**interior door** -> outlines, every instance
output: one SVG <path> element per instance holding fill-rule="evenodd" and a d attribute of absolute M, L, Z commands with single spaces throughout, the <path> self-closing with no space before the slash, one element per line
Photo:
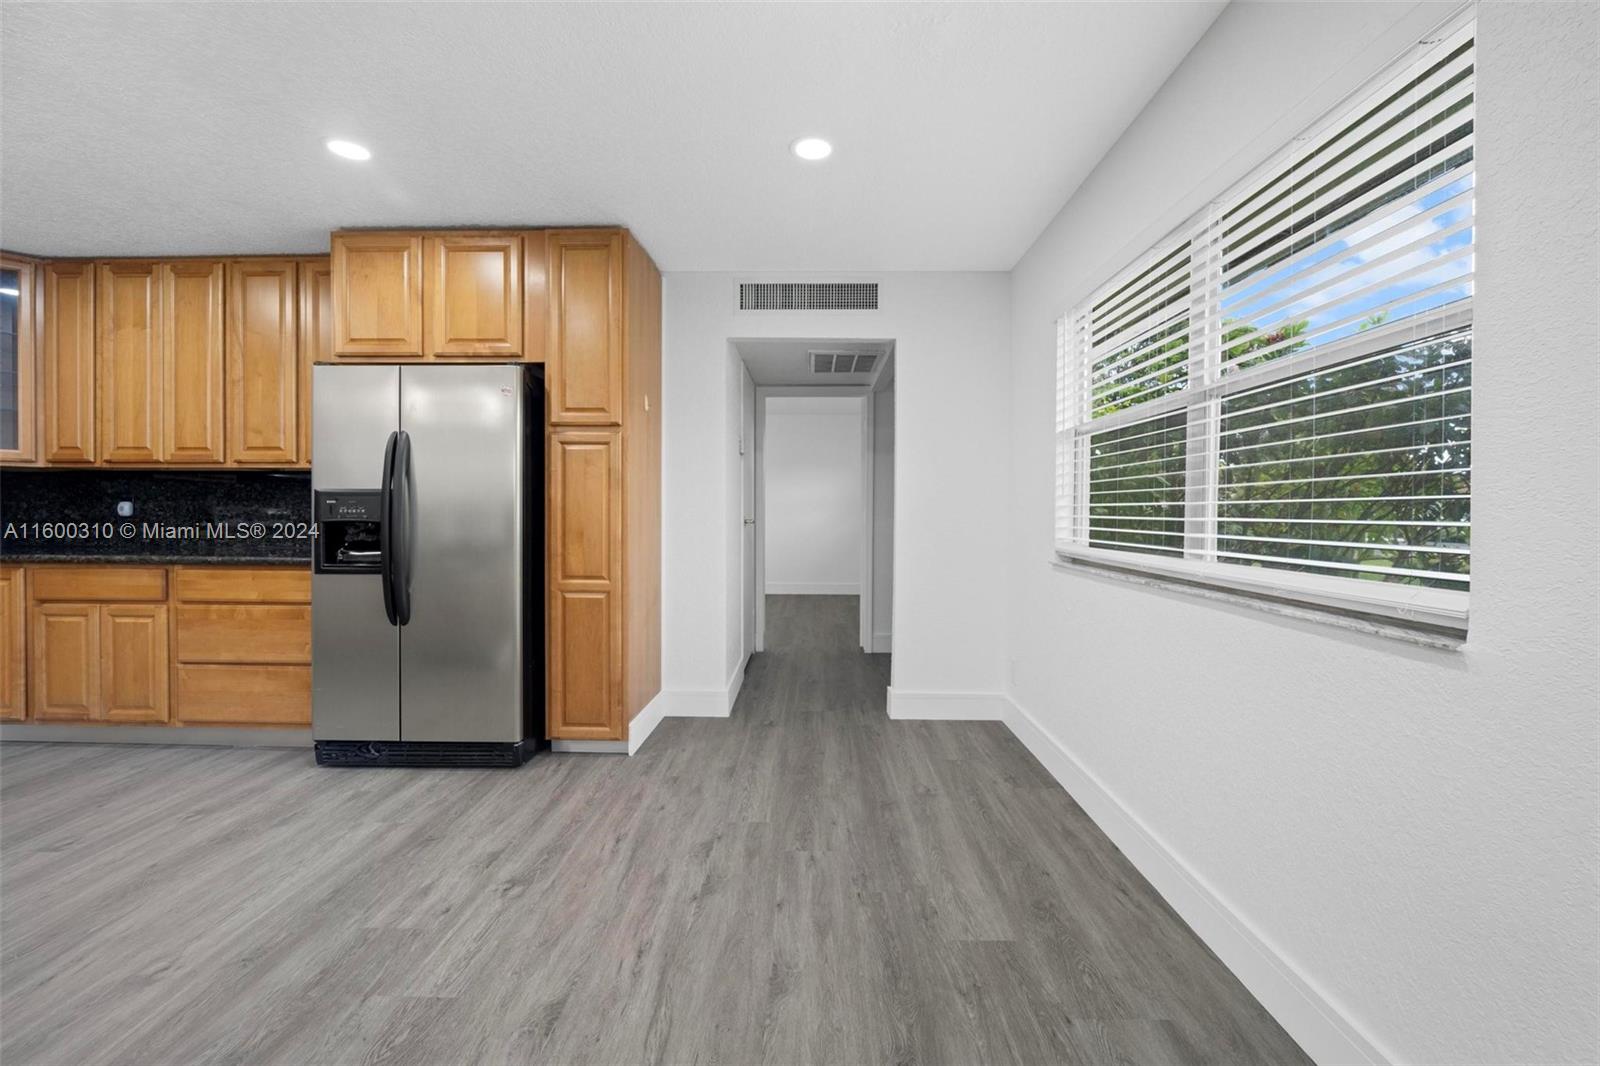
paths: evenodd
<path fill-rule="evenodd" d="M 380 574 L 314 573 L 312 579 L 312 665 L 313 737 L 328 740 L 400 740 L 400 630 L 387 620 Z M 312 371 L 317 402 L 313 432 L 318 458 L 311 471 L 314 491 L 378 490 L 382 479 L 386 445 L 399 420 L 400 368 L 393 366 L 318 366 Z"/>
<path fill-rule="evenodd" d="M 402 739 L 409 741 L 514 742 L 523 738 L 522 593 L 524 574 L 522 487 L 530 472 L 523 441 L 526 387 L 523 370 L 518 366 L 423 365 L 401 367 L 401 429 L 409 436 L 412 494 L 410 620 L 401 630 Z M 318 411 L 326 409 L 326 396 L 318 392 Z"/>
<path fill-rule="evenodd" d="M 756 395 L 754 383 L 748 369 L 742 367 L 742 392 L 740 446 L 742 471 L 742 517 L 743 611 L 743 653 L 747 658 L 756 648 L 756 540 L 757 534 L 755 492 L 756 453 L 755 444 L 756 421 L 755 416 Z"/>

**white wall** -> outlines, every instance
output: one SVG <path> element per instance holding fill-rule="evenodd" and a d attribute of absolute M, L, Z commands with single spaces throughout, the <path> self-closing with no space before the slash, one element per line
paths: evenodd
<path fill-rule="evenodd" d="M 862 397 L 778 397 L 766 398 L 763 442 L 765 586 L 766 594 L 859 595 L 862 568 L 863 528 Z"/>
<path fill-rule="evenodd" d="M 1014 271 L 1008 629 L 1015 704 L 1064 751 L 1058 761 L 1086 783 L 1079 798 L 1229 963 L 1314 1055 L 1414 1062 L 1593 1062 L 1596 1053 L 1597 569 L 1597 257 L 1597 7 L 1587 4 L 1483 4 L 1479 27 L 1477 358 L 1474 371 L 1473 589 L 1470 643 L 1460 652 L 1426 649 L 1051 567 L 1055 320 L 1063 310 L 1422 36 L 1449 9 L 1443 5 L 1231 4 Z"/>
<path fill-rule="evenodd" d="M 873 394 L 873 579 L 871 632 L 872 652 L 891 652 L 893 623 L 894 475 L 894 408 L 895 392 L 892 383 Z"/>
<path fill-rule="evenodd" d="M 999 565 L 1005 538 L 1007 487 L 995 461 L 1008 436 L 1009 284 L 1003 273 L 851 275 L 881 282 L 878 312 L 737 312 L 734 283 L 744 275 L 668 273 L 663 278 L 663 542 L 663 689 L 670 713 L 726 713 L 727 694 L 743 657 L 739 571 L 738 359 L 730 350 L 729 337 L 892 338 L 896 343 L 896 426 L 893 685 L 906 700 L 920 693 L 971 695 L 995 701 L 1002 699 L 1004 664 L 1004 594 Z"/>

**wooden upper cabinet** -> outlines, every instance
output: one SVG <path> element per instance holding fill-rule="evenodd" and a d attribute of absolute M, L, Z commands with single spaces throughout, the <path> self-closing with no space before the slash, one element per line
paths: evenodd
<path fill-rule="evenodd" d="M 554 231 L 547 233 L 546 280 L 548 293 L 546 361 L 551 423 L 579 425 L 621 424 L 624 405 L 623 265 L 625 240 L 620 232 L 607 230 Z"/>
<path fill-rule="evenodd" d="M 312 392 L 312 365 L 332 361 L 334 357 L 333 290 L 331 262 L 325 258 L 300 261 L 298 283 L 300 305 L 299 310 L 299 426 L 299 466 L 309 466 L 311 462 Z"/>
<path fill-rule="evenodd" d="M 95 273 L 93 264 L 84 262 L 47 263 L 43 269 L 43 364 L 42 459 L 54 463 L 91 463 L 96 457 Z"/>
<path fill-rule="evenodd" d="M 299 457 L 301 433 L 299 423 L 298 399 L 303 372 L 300 364 L 297 313 L 297 262 L 289 259 L 249 259 L 228 264 L 227 421 L 229 462 L 244 464 L 293 464 Z"/>
<path fill-rule="evenodd" d="M 223 419 L 224 271 L 221 261 L 193 261 L 166 262 L 160 269 L 161 326 L 163 381 L 163 435 L 160 459 L 177 464 L 220 463 L 224 461 Z"/>
<path fill-rule="evenodd" d="M 30 260 L 0 255 L 0 461 L 31 462 L 37 457 L 35 433 L 38 421 L 35 332 L 36 296 L 36 265 Z"/>
<path fill-rule="evenodd" d="M 164 342 L 162 326 L 162 266 L 154 262 L 118 261 L 99 264 L 97 282 L 96 343 L 100 458 L 107 463 L 155 463 L 162 457 L 163 418 L 161 367 Z"/>
<path fill-rule="evenodd" d="M 23 571 L 16 567 L 0 567 L 0 720 L 17 720 L 26 717 L 25 612 L 26 597 Z"/>
<path fill-rule="evenodd" d="M 426 258 L 424 319 L 428 338 L 428 354 L 437 357 L 471 356 L 517 359 L 523 352 L 523 276 L 521 235 L 505 233 L 428 236 L 425 242 Z"/>
<path fill-rule="evenodd" d="M 524 361 L 542 363 L 546 362 L 546 349 L 549 334 L 548 279 L 547 263 L 549 238 L 546 231 L 534 231 L 523 236 L 524 307 Z"/>
<path fill-rule="evenodd" d="M 424 345 L 422 322 L 423 238 L 417 234 L 336 233 L 331 237 L 335 350 L 339 357 L 405 358 L 422 356 Z"/>

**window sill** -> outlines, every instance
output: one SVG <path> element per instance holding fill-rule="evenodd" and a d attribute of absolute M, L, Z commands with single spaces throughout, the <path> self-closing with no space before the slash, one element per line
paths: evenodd
<path fill-rule="evenodd" d="M 1139 557 L 1129 553 L 1077 547 L 1058 547 L 1052 565 L 1063 572 L 1082 573 L 1178 592 L 1298 620 L 1315 622 L 1426 647 L 1459 651 L 1467 640 L 1467 617 L 1464 594 L 1447 593 L 1431 596 L 1432 603 L 1417 602 L 1423 597 L 1405 595 L 1413 590 L 1389 587 L 1369 595 L 1322 587 L 1323 581 L 1314 578 L 1298 586 L 1218 572 L 1219 566 Z M 1463 605 L 1457 609 L 1449 600 L 1460 600 Z"/>

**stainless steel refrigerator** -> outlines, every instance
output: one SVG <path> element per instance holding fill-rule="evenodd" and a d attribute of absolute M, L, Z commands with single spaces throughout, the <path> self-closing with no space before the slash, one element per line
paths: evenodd
<path fill-rule="evenodd" d="M 543 703 L 542 632 L 542 394 L 536 369 L 517 365 L 315 366 L 312 500 L 318 527 L 312 581 L 313 735 L 321 765 L 520 765 L 542 736 Z"/>

